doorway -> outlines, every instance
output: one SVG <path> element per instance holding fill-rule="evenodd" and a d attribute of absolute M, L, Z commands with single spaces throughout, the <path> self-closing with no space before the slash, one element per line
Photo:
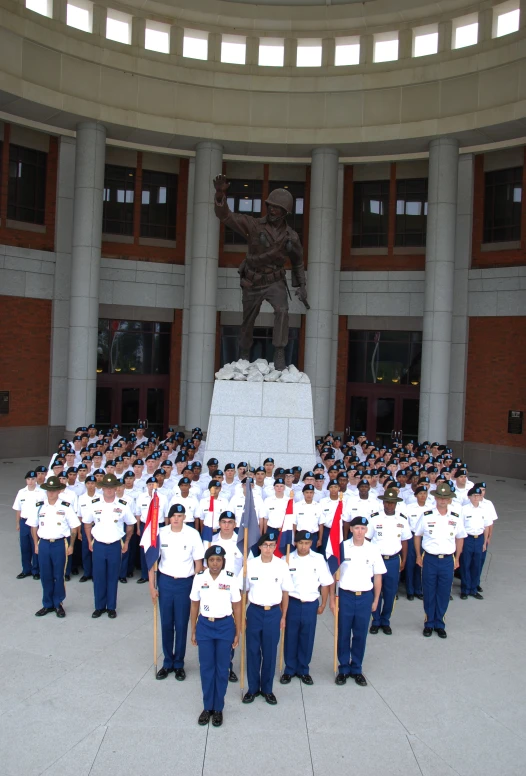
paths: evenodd
<path fill-rule="evenodd" d="M 96 409 L 96 423 L 98 427 L 108 427 L 118 423 L 121 435 L 125 436 L 142 421 L 148 429 L 162 435 L 168 424 L 168 400 L 169 380 L 168 376 L 158 376 L 130 377 L 126 375 L 120 376 L 99 376 L 97 382 Z"/>
<path fill-rule="evenodd" d="M 346 430 L 348 434 L 356 435 L 365 431 L 368 439 L 377 443 L 388 444 L 396 440 L 407 442 L 418 437 L 419 397 L 419 388 L 400 387 L 396 389 L 386 390 L 384 386 L 367 384 L 359 385 L 354 383 L 348 385 L 348 400 Z"/>

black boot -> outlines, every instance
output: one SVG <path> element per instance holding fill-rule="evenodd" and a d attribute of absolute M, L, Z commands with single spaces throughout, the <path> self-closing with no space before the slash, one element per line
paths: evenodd
<path fill-rule="evenodd" d="M 286 367 L 285 354 L 283 347 L 275 347 L 274 352 L 274 368 L 279 371 L 283 371 Z"/>

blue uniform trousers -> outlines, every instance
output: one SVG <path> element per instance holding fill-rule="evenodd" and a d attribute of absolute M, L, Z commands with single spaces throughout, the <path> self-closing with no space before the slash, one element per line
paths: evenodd
<path fill-rule="evenodd" d="M 441 557 L 424 552 L 423 557 L 422 577 L 423 601 L 425 613 L 425 626 L 431 628 L 445 628 L 445 616 L 449 603 L 449 598 L 453 581 L 454 569 L 454 561 L 453 554 Z"/>
<path fill-rule="evenodd" d="M 164 659 L 163 666 L 166 670 L 183 668 L 186 649 L 187 634 L 190 612 L 190 594 L 194 577 L 182 578 L 175 579 L 159 572 L 157 578 L 157 583 L 159 594 L 159 607 L 160 611 L 162 640 Z"/>
<path fill-rule="evenodd" d="M 408 549 L 405 568 L 405 582 L 407 595 L 422 595 L 422 579 L 421 568 L 416 562 L 416 554 L 414 544 L 414 533 L 413 536 L 408 542 Z"/>
<path fill-rule="evenodd" d="M 136 566 L 137 557 L 139 548 L 139 542 L 140 538 L 138 529 L 135 527 L 132 534 L 130 538 L 128 554 L 128 558 L 127 573 L 122 575 L 125 576 L 129 573 L 132 577 L 135 570 Z"/>
<path fill-rule="evenodd" d="M 38 550 L 41 582 L 43 590 L 43 607 L 50 608 L 57 608 L 66 598 L 65 584 L 64 579 L 66 563 L 66 551 L 68 546 L 66 538 L 61 538 L 53 541 L 44 539 L 39 539 Z"/>
<path fill-rule="evenodd" d="M 81 525 L 82 545 L 82 563 L 84 575 L 88 577 L 92 577 L 92 554 L 90 550 L 84 524 Z"/>
<path fill-rule="evenodd" d="M 461 586 L 461 593 L 468 595 L 475 595 L 480 584 L 480 579 L 482 567 L 482 549 L 484 542 L 484 534 L 477 537 L 469 535 L 464 539 L 463 549 L 460 558 Z"/>
<path fill-rule="evenodd" d="M 211 711 L 222 711 L 224 707 L 224 700 L 228 684 L 231 647 L 235 636 L 235 624 L 232 616 L 216 619 L 212 622 L 200 615 L 196 627 L 196 636 L 198 647 L 201 680 L 203 696 L 203 709 Z"/>
<path fill-rule="evenodd" d="M 251 603 L 247 609 L 246 626 L 246 640 L 248 691 L 251 695 L 260 692 L 267 694 L 272 693 L 273 683 L 276 665 L 277 650 L 280 637 L 280 623 L 282 615 L 280 606 L 276 605 L 267 610 L 262 607 Z"/>
<path fill-rule="evenodd" d="M 95 540 L 93 544 L 93 551 L 92 555 L 95 608 L 102 610 L 116 610 L 117 602 L 117 593 L 122 551 L 121 540 L 108 544 Z"/>
<path fill-rule="evenodd" d="M 373 590 L 364 592 L 360 595 L 356 595 L 349 591 L 340 588 L 339 595 L 339 608 L 337 648 L 339 667 L 339 673 L 346 675 L 354 675 L 362 673 L 362 666 L 371 614 L 372 603 L 374 598 Z"/>
<path fill-rule="evenodd" d="M 317 612 L 319 605 L 319 601 L 307 602 L 302 603 L 299 599 L 289 596 L 289 603 L 287 611 L 284 647 L 285 669 L 283 673 L 301 676 L 310 673 L 309 668 L 313 650 L 317 620 Z"/>
<path fill-rule="evenodd" d="M 23 574 L 31 574 L 34 576 L 39 573 L 39 568 L 38 555 L 35 554 L 34 549 L 34 545 L 31 532 L 31 528 L 27 526 L 25 518 L 20 518 L 20 524 L 19 537 L 21 554 L 22 570 Z"/>
<path fill-rule="evenodd" d="M 400 573 L 400 554 L 389 558 L 383 557 L 387 571 L 382 576 L 382 587 L 376 611 L 372 613 L 372 624 L 379 627 L 389 626 L 392 613 L 398 588 Z"/>

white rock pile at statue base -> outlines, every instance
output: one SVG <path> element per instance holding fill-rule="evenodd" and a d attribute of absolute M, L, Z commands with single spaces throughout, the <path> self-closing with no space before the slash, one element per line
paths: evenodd
<path fill-rule="evenodd" d="M 272 362 L 268 362 L 264 359 L 258 359 L 251 363 L 245 359 L 241 359 L 236 362 L 229 363 L 222 367 L 215 375 L 217 380 L 228 380 L 254 382 L 304 383 L 310 384 L 310 380 L 306 374 L 300 371 L 292 364 L 281 371 L 275 369 Z"/>

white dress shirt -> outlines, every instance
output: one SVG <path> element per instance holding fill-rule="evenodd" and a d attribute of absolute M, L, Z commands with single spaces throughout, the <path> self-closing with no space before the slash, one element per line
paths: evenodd
<path fill-rule="evenodd" d="M 50 505 L 46 499 L 34 510 L 32 515 L 26 519 L 26 526 L 37 528 L 37 534 L 40 539 L 55 540 L 71 536 L 71 530 L 80 526 L 80 521 L 67 501 L 62 501 L 62 494 L 60 494 L 58 500 L 54 505 Z"/>
<path fill-rule="evenodd" d="M 333 583 L 333 579 L 326 562 L 323 556 L 319 553 L 314 552 L 310 550 L 309 554 L 305 556 L 299 556 L 296 550 L 291 553 L 289 559 L 289 570 L 293 583 L 293 590 L 289 592 L 291 597 L 301 600 L 302 602 L 319 600 L 319 586 L 329 586 Z"/>
<path fill-rule="evenodd" d="M 173 531 L 171 525 L 165 526 L 160 529 L 160 549 L 159 572 L 175 578 L 187 578 L 194 575 L 194 561 L 204 559 L 204 548 L 199 533 L 195 529 L 183 524 L 181 531 Z"/>
<path fill-rule="evenodd" d="M 44 500 L 45 492 L 40 487 L 36 486 L 31 492 L 27 486 L 18 491 L 12 508 L 17 511 L 20 511 L 22 520 L 33 516 L 36 509 L 36 502 Z"/>
<path fill-rule="evenodd" d="M 261 606 L 273 606 L 282 603 L 282 592 L 291 592 L 294 588 L 289 568 L 283 559 L 273 556 L 271 561 L 264 564 L 260 556 L 250 559 L 247 564 L 247 578 L 246 582 L 249 602 Z M 243 580 L 239 578 L 240 588 Z"/>
<path fill-rule="evenodd" d="M 225 561 L 225 568 L 235 574 L 236 578 L 242 569 L 243 563 L 243 554 L 237 546 L 238 535 L 234 533 L 231 539 L 222 539 L 220 533 L 220 532 L 213 536 L 212 545 L 218 545 L 224 548 L 226 552 Z"/>
<path fill-rule="evenodd" d="M 117 497 L 111 502 L 106 502 L 103 496 L 95 496 L 91 501 L 91 506 L 83 518 L 82 522 L 86 524 L 92 524 L 92 537 L 97 541 L 102 543 L 109 544 L 122 540 L 125 534 L 125 525 L 135 525 L 136 521 L 135 516 L 133 516 L 125 499 L 118 499 Z"/>
<path fill-rule="evenodd" d="M 323 513 L 319 503 L 313 502 L 309 505 L 304 499 L 294 504 L 294 522 L 297 530 L 304 530 L 317 534 L 319 530 L 320 522 L 323 522 Z M 314 540 L 315 543 L 317 536 Z"/>
<path fill-rule="evenodd" d="M 141 523 L 146 523 L 148 512 L 153 496 L 150 496 L 147 491 L 146 491 L 137 498 L 135 502 L 135 515 L 140 515 L 140 519 Z M 163 524 L 168 513 L 168 507 L 166 497 L 158 492 L 159 504 L 159 525 Z"/>
<path fill-rule="evenodd" d="M 185 507 L 185 514 L 184 523 L 193 523 L 198 516 L 199 508 L 199 503 L 196 497 L 190 494 L 185 498 L 179 493 L 178 495 L 174 495 L 170 501 L 167 512 L 169 512 L 171 507 L 176 504 L 180 504 Z"/>
<path fill-rule="evenodd" d="M 456 547 L 455 539 L 467 537 L 461 515 L 456 511 L 448 507 L 446 515 L 441 515 L 437 509 L 427 510 L 421 515 L 415 530 L 415 536 L 422 536 L 422 549 L 426 552 L 436 555 L 450 555 L 455 553 Z"/>
<path fill-rule="evenodd" d="M 400 553 L 402 546 L 402 541 L 406 541 L 412 538 L 412 533 L 406 515 L 401 512 L 398 508 L 393 516 L 389 516 L 384 512 L 382 504 L 382 511 L 369 519 L 369 523 L 366 538 L 371 540 L 371 542 L 377 546 L 383 556 L 391 556 Z"/>
<path fill-rule="evenodd" d="M 484 533 L 484 529 L 493 524 L 493 519 L 488 509 L 481 504 L 475 507 L 470 502 L 462 507 L 461 515 L 467 535 L 475 536 L 477 537 Z"/>
<path fill-rule="evenodd" d="M 221 618 L 232 616 L 233 612 L 232 604 L 240 601 L 241 597 L 238 585 L 232 571 L 222 570 L 217 577 L 213 579 L 208 568 L 195 575 L 190 596 L 191 601 L 200 601 L 199 614 L 207 618 Z"/>
<path fill-rule="evenodd" d="M 373 589 L 373 574 L 385 574 L 387 570 L 378 547 L 365 540 L 362 546 L 355 546 L 351 538 L 343 542 L 342 562 L 340 568 L 340 589 L 356 592 L 365 592 Z"/>

